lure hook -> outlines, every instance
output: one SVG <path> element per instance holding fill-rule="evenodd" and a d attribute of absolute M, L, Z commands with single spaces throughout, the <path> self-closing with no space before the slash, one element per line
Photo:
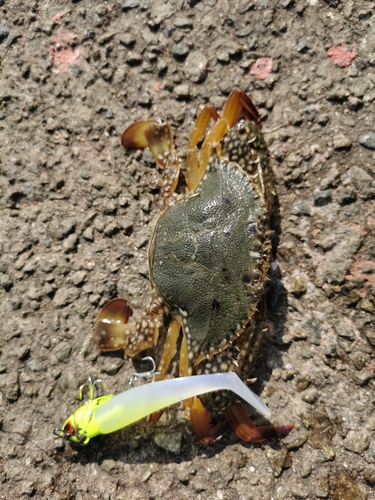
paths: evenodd
<path fill-rule="evenodd" d="M 128 388 L 129 389 L 133 388 L 138 380 L 138 379 L 142 378 L 147 379 L 151 379 L 149 380 L 152 384 L 154 382 L 157 375 L 161 374 L 161 372 L 157 372 L 156 369 L 156 365 L 154 360 L 151 356 L 147 356 L 147 357 L 142 358 L 142 361 L 150 361 L 152 364 L 152 369 L 148 371 L 139 373 L 134 373 L 131 377 L 129 381 Z"/>
<path fill-rule="evenodd" d="M 88 382 L 86 382 L 80 386 L 79 393 L 79 399 L 82 400 L 83 398 L 83 392 L 86 387 L 89 392 L 89 399 L 90 401 L 96 398 L 96 394 L 99 394 L 99 390 L 98 388 L 99 384 L 102 384 L 104 390 L 104 394 L 107 391 L 108 387 L 107 383 L 100 379 L 94 380 L 93 382 L 91 377 L 89 374 L 87 381 Z"/>

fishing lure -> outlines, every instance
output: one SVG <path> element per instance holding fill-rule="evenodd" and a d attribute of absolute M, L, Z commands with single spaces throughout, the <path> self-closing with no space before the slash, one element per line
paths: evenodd
<path fill-rule="evenodd" d="M 93 398 L 95 385 L 100 381 L 86 383 L 89 387 L 91 399 L 73 413 L 66 421 L 61 430 L 57 429 L 54 433 L 71 442 L 85 445 L 94 437 L 101 434 L 107 434 L 117 431 L 155 412 L 189 398 L 220 390 L 230 390 L 239 396 L 265 416 L 270 416 L 270 411 L 260 398 L 249 389 L 234 372 L 175 378 L 147 384 L 131 388 L 117 395 L 109 394 L 95 398 Z M 138 379 L 145 374 L 136 374 Z M 146 372 L 148 376 L 154 372 Z"/>

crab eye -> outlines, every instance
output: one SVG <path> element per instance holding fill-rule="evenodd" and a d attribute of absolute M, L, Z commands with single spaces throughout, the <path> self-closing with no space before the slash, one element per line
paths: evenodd
<path fill-rule="evenodd" d="M 64 435 L 69 436 L 73 435 L 74 433 L 74 429 L 71 423 L 69 422 L 67 422 L 63 429 Z"/>

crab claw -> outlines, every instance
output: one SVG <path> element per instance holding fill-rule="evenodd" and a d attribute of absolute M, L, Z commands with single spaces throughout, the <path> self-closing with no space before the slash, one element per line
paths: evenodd
<path fill-rule="evenodd" d="M 244 441 L 253 443 L 262 442 L 268 439 L 276 437 L 289 432 L 294 427 L 294 423 L 282 426 L 266 426 L 256 427 L 240 404 L 236 404 L 224 412 L 226 420 L 213 427 L 211 426 L 210 415 L 201 402 L 200 398 L 196 397 L 190 409 L 190 417 L 192 425 L 197 436 L 202 444 L 211 444 L 218 440 L 228 428 L 229 426 L 234 430 L 238 437 Z"/>
<path fill-rule="evenodd" d="M 159 122 L 155 119 L 149 119 L 151 120 L 141 121 L 137 122 L 128 127 L 123 133 L 121 137 L 121 144 L 124 148 L 129 149 L 143 149 L 149 146 L 149 140 L 150 130 Z"/>
<path fill-rule="evenodd" d="M 131 313 L 131 309 L 127 300 L 119 298 L 115 298 L 107 303 L 100 312 L 96 321 L 92 337 L 96 343 L 98 348 L 103 351 L 115 351 L 124 348 L 126 336 L 129 333 L 134 331 L 134 327 L 127 323 Z"/>
<path fill-rule="evenodd" d="M 199 397 L 195 397 L 192 405 L 190 409 L 190 418 L 192 426 L 200 442 L 207 445 L 216 442 L 226 432 L 229 427 L 228 421 L 223 421 L 213 427 L 211 425 L 211 421 L 210 414 L 203 405 Z"/>
<path fill-rule="evenodd" d="M 251 442 L 255 443 L 264 441 L 287 433 L 294 428 L 294 424 L 289 424 L 282 426 L 266 426 L 256 427 L 240 404 L 236 404 L 227 410 L 226 410 L 224 414 L 228 422 L 239 438 L 247 442 Z"/>
<path fill-rule="evenodd" d="M 242 115 L 249 120 L 255 122 L 261 128 L 262 123 L 257 109 L 250 98 L 246 93 L 239 89 L 235 89 L 233 92 L 235 102 L 238 100 L 240 104 L 236 106 L 237 108 L 237 112 L 234 119 L 234 123 L 237 123 Z"/>
<path fill-rule="evenodd" d="M 136 122 L 126 129 L 122 135 L 121 139 L 121 143 L 124 148 L 131 149 L 142 149 L 149 147 L 154 158 L 160 169 L 165 169 L 168 155 L 173 151 L 173 138 L 171 129 L 169 125 L 170 124 L 154 119 L 144 121 Z"/>

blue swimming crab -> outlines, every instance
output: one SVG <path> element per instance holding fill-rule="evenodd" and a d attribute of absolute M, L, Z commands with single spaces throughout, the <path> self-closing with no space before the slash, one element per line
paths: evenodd
<path fill-rule="evenodd" d="M 141 149 L 149 147 L 158 167 L 162 172 L 161 192 L 164 202 L 164 209 L 156 224 L 149 248 L 149 271 L 152 288 L 152 299 L 137 325 L 129 324 L 130 304 L 124 299 L 115 299 L 109 302 L 100 313 L 95 328 L 94 338 L 99 349 L 106 351 L 124 349 L 127 355 L 132 356 L 156 344 L 165 315 L 170 320 L 163 351 L 158 368 L 160 379 L 165 376 L 181 331 L 182 337 L 179 358 L 179 376 L 186 376 L 233 371 L 244 380 L 250 375 L 267 332 L 266 311 L 264 294 L 271 248 L 271 234 L 269 223 L 275 192 L 274 181 L 258 112 L 251 100 L 241 89 L 235 89 L 229 96 L 221 117 L 212 105 L 206 105 L 199 114 L 188 144 L 186 164 L 186 192 L 179 194 L 175 193 L 181 164 L 174 148 L 171 127 L 167 122 L 151 119 L 135 123 L 126 129 L 121 138 L 122 146 L 127 149 Z M 192 426 L 201 442 L 210 444 L 220 437 L 229 424 L 242 440 L 256 442 L 288 432 L 294 425 L 256 427 L 229 391 L 220 391 L 204 397 L 203 401 L 197 396 L 184 402 L 190 410 Z M 226 420 L 212 427 L 209 411 L 223 411 Z M 215 124 L 206 133 L 211 119 Z"/>

